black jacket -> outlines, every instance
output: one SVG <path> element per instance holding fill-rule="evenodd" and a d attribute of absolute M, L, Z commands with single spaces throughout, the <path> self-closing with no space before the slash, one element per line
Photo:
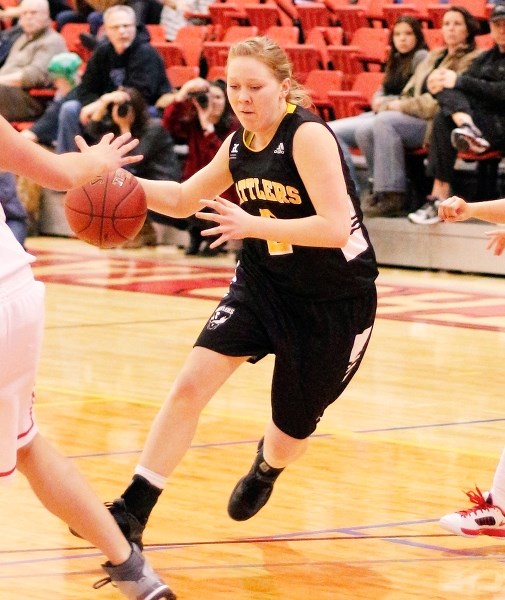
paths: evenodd
<path fill-rule="evenodd" d="M 171 87 L 167 77 L 164 63 L 159 53 L 138 34 L 132 44 L 123 54 L 118 55 L 110 42 L 99 44 L 89 60 L 81 83 L 77 89 L 77 97 L 83 106 L 93 102 L 105 93 L 117 90 L 121 86 L 133 87 L 140 91 L 148 105 L 154 105 L 157 99 L 163 94 L 170 91 Z"/>
<path fill-rule="evenodd" d="M 124 168 L 139 177 L 156 180 L 166 180 L 179 181 L 181 177 L 181 167 L 180 162 L 174 150 L 174 144 L 171 135 L 163 126 L 160 120 L 152 118 L 146 125 L 140 134 L 136 134 L 139 140 L 139 144 L 135 149 L 134 153 L 143 155 L 142 161 L 125 166 Z M 112 131 L 115 135 L 119 135 L 119 130 L 108 117 L 101 121 L 90 121 L 85 132 L 92 138 L 98 141 L 105 133 Z"/>

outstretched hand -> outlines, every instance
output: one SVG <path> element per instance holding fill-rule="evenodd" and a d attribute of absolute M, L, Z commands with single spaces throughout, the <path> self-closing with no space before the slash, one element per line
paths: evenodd
<path fill-rule="evenodd" d="M 500 256 L 505 249 L 505 230 L 496 230 L 494 231 L 486 232 L 486 236 L 490 239 L 485 249 L 492 250 L 495 256 Z"/>
<path fill-rule="evenodd" d="M 201 199 L 200 202 L 203 206 L 212 210 L 214 212 L 197 212 L 195 216 L 206 221 L 212 221 L 217 224 L 213 227 L 202 231 L 202 236 L 220 236 L 210 244 L 210 248 L 215 248 L 229 240 L 239 240 L 249 236 L 249 231 L 248 226 L 253 217 L 237 205 L 219 196 L 214 200 Z"/>
<path fill-rule="evenodd" d="M 452 222 L 463 221 L 469 218 L 468 205 L 466 201 L 456 196 L 453 196 L 441 202 L 438 208 L 438 215 L 442 220 Z"/>
<path fill-rule="evenodd" d="M 125 156 L 139 144 L 139 139 L 132 139 L 130 132 L 114 138 L 114 133 L 106 133 L 98 143 L 90 147 L 82 136 L 76 136 L 75 141 L 77 146 L 82 153 L 91 154 L 96 158 L 98 164 L 103 163 L 103 173 L 112 171 L 124 165 L 139 162 L 144 157 L 141 155 Z"/>

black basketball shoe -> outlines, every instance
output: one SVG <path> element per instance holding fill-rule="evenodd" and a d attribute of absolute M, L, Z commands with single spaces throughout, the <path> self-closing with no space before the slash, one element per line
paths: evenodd
<path fill-rule="evenodd" d="M 126 539 L 137 546 L 142 550 L 143 548 L 142 536 L 145 526 L 141 524 L 135 516 L 127 511 L 123 498 L 119 498 L 111 502 L 104 503 L 115 520 Z M 71 528 L 69 528 L 72 535 L 82 538 L 76 531 Z"/>
<path fill-rule="evenodd" d="M 266 504 L 272 493 L 274 484 L 277 478 L 283 470 L 270 467 L 265 461 L 263 455 L 263 439 L 261 439 L 258 445 L 258 453 L 249 473 L 238 482 L 231 494 L 228 505 L 228 513 L 231 518 L 237 521 L 244 521 L 249 519 L 257 513 Z"/>

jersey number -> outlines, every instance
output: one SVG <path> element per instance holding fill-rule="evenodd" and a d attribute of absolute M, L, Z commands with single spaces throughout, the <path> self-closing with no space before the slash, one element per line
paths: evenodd
<path fill-rule="evenodd" d="M 283 242 L 279 242 L 268 240 L 267 241 L 268 250 L 270 255 L 274 255 L 289 254 L 293 252 L 293 249 L 291 244 Z M 274 214 L 272 214 L 270 210 L 266 209 L 260 209 L 260 216 L 267 218 L 276 218 Z"/>

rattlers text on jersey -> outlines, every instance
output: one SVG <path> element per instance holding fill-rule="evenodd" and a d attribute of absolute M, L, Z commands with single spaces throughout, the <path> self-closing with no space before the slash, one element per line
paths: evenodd
<path fill-rule="evenodd" d="M 237 272 L 238 286 L 242 275 L 262 280 L 266 277 L 281 294 L 315 298 L 320 300 L 357 295 L 370 287 L 377 276 L 377 269 L 374 252 L 362 220 L 362 215 L 346 165 L 341 156 L 348 193 L 349 209 L 351 213 L 351 233 L 345 248 L 321 248 L 301 246 L 249 238 L 244 239 Z M 296 129 L 306 121 L 316 121 L 327 127 L 320 118 L 304 108 L 288 104 L 288 111 L 269 145 L 260 151 L 252 151 L 248 145 L 248 132 L 241 128 L 233 135 L 230 146 L 230 168 L 242 208 L 250 214 L 267 218 L 292 219 L 307 217 L 317 213 L 298 173 L 292 154 L 292 142 Z"/>

